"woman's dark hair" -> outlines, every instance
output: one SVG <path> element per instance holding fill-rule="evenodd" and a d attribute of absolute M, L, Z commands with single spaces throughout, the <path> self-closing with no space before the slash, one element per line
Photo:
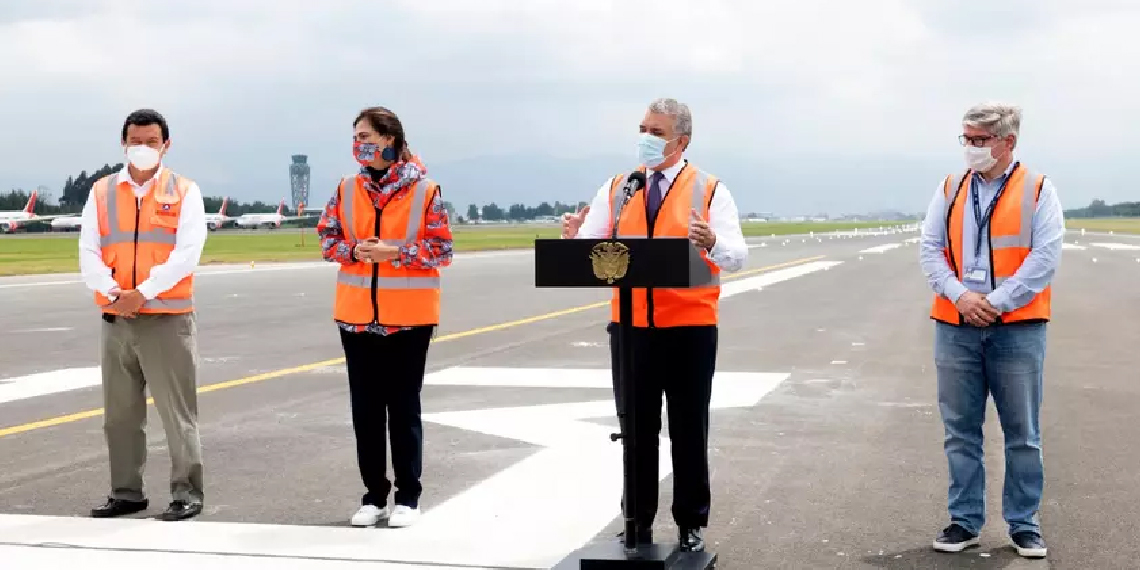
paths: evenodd
<path fill-rule="evenodd" d="M 382 136 L 393 136 L 393 147 L 398 153 L 401 160 L 411 160 L 411 154 L 407 144 L 405 133 L 402 124 L 396 115 L 390 110 L 383 107 L 378 106 L 367 108 L 361 111 L 353 122 L 353 128 L 363 120 L 367 120 L 372 129 Z"/>

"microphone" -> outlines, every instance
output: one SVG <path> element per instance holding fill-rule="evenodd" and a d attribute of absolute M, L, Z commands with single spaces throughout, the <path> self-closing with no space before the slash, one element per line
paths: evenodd
<path fill-rule="evenodd" d="M 622 191 L 622 199 L 617 208 L 614 217 L 611 239 L 617 239 L 617 223 L 624 208 L 635 193 L 645 187 L 646 183 L 646 176 L 644 172 L 634 171 L 628 177 Z"/>

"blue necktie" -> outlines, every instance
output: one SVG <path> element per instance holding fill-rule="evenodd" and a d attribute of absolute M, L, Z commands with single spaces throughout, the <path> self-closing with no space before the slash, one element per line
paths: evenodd
<path fill-rule="evenodd" d="M 647 220 L 654 220 L 662 201 L 662 194 L 660 184 L 664 180 L 664 175 L 660 172 L 654 172 L 651 178 L 651 183 L 649 189 L 649 194 L 647 197 Z"/>

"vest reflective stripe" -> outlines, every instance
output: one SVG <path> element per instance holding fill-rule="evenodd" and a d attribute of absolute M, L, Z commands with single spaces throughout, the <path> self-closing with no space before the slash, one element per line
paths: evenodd
<path fill-rule="evenodd" d="M 439 323 L 440 279 L 438 270 L 393 266 L 389 261 L 374 264 L 359 262 L 342 263 L 337 274 L 334 307 L 334 320 L 355 325 L 377 324 L 392 326 L 411 326 Z M 423 229 L 424 213 L 437 186 L 429 179 L 422 179 L 392 199 L 380 213 L 372 206 L 371 198 L 361 179 L 356 175 L 344 177 L 339 188 L 339 207 L 343 233 L 348 240 L 355 242 L 378 236 L 383 244 L 398 247 L 417 241 Z M 380 226 L 380 236 L 376 235 L 376 226 Z"/>
<path fill-rule="evenodd" d="M 436 277 L 377 277 L 377 289 L 438 289 L 440 285 L 440 279 Z M 366 289 L 371 289 L 372 277 L 349 274 L 342 272 L 338 272 L 337 283 L 351 287 Z"/>
<path fill-rule="evenodd" d="M 1015 274 L 1032 250 L 1033 220 L 1044 176 L 1029 171 L 1026 167 L 1019 165 L 1010 174 L 1005 189 L 994 208 L 993 216 L 986 228 L 988 242 L 983 239 L 983 245 L 989 247 L 993 286 L 997 288 Z M 964 215 L 974 216 L 970 188 L 971 171 L 963 175 L 948 176 L 944 185 L 946 204 L 943 217 L 947 228 L 947 245 L 943 253 L 960 281 L 963 274 L 963 248 L 975 245 L 963 243 Z M 1051 287 L 1047 287 L 1025 306 L 1002 315 L 1001 322 L 1046 321 L 1051 317 Z M 962 324 L 963 320 L 955 305 L 947 297 L 935 296 L 930 318 L 951 324 Z"/>
<path fill-rule="evenodd" d="M 706 251 L 701 250 L 700 255 L 711 271 L 712 283 L 702 286 L 679 289 L 663 288 L 653 289 L 651 293 L 644 289 L 633 289 L 633 325 L 637 327 L 663 327 L 709 325 L 717 325 L 720 290 L 720 269 L 710 260 Z M 652 237 L 687 237 L 690 210 L 694 209 L 707 219 L 709 211 L 709 198 L 717 183 L 717 178 L 688 163 L 679 173 L 662 201 L 653 224 Z M 618 175 L 612 179 L 609 200 L 611 221 L 619 239 L 641 239 L 649 237 L 649 224 L 646 214 L 647 190 L 636 192 L 620 213 L 616 211 L 622 196 L 622 189 L 629 176 Z M 618 290 L 614 289 L 611 303 L 611 321 L 619 322 Z"/>
<path fill-rule="evenodd" d="M 145 232 L 140 232 L 138 236 L 138 243 L 147 243 L 176 246 L 176 235 L 156 230 Z M 126 243 L 135 243 L 134 233 L 117 232 L 113 235 L 103 236 L 100 237 L 100 246 L 105 247 L 111 245 Z"/>
<path fill-rule="evenodd" d="M 145 301 L 143 305 L 143 309 L 151 309 L 160 310 L 160 312 L 179 312 L 189 310 L 193 308 L 193 302 L 189 299 L 166 299 L 156 298 L 154 299 Z"/>
<path fill-rule="evenodd" d="M 151 268 L 165 262 L 177 244 L 177 225 L 185 194 L 192 181 L 163 167 L 155 177 L 153 188 L 140 199 L 130 191 L 118 184 L 118 174 L 110 174 L 94 184 L 102 259 L 112 270 L 113 276 L 121 290 L 133 289 L 149 277 Z M 140 309 L 140 313 L 185 313 L 193 311 L 193 275 L 184 278 L 172 288 L 145 302 Z M 107 305 L 111 301 L 97 292 L 94 299 L 99 306 Z"/>

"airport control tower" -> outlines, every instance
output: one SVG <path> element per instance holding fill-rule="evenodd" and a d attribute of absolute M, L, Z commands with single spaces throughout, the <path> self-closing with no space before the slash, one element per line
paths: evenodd
<path fill-rule="evenodd" d="M 292 155 L 292 163 L 290 166 L 290 177 L 292 201 L 292 208 L 295 213 L 299 204 L 305 204 L 306 208 L 311 210 L 312 206 L 309 202 L 310 176 L 310 167 L 307 163 L 307 155 L 299 155 Z"/>

